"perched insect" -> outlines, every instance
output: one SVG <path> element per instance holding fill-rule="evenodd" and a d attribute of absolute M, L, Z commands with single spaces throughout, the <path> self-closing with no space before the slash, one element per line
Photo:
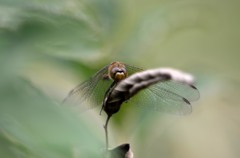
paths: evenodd
<path fill-rule="evenodd" d="M 149 101 L 150 106 L 149 108 L 159 111 L 174 113 L 182 114 L 186 114 L 191 113 L 192 109 L 190 101 L 196 101 L 199 97 L 199 93 L 196 87 L 192 85 L 193 78 L 188 74 L 172 69 L 167 69 L 160 68 L 156 69 L 151 69 L 136 73 L 123 80 L 109 88 L 109 90 L 106 94 L 104 98 L 103 107 L 105 112 L 109 115 L 116 113 L 120 108 L 121 104 L 126 101 L 133 97 L 137 93 L 144 89 L 143 93 L 150 98 L 144 98 L 146 101 L 141 101 L 145 103 L 145 106 L 148 106 L 146 102 Z"/>
<path fill-rule="evenodd" d="M 68 96 L 65 100 L 69 100 L 71 98 L 79 98 L 82 103 L 89 99 L 95 102 L 94 106 L 102 104 L 102 110 L 104 110 L 108 116 L 104 127 L 106 136 L 106 146 L 108 149 L 108 133 L 107 128 L 108 122 L 110 118 L 113 114 L 118 112 L 123 102 L 128 100 L 141 91 L 142 98 L 141 96 L 137 105 L 142 106 L 149 109 L 158 111 L 174 113 L 185 114 L 191 113 L 192 109 L 189 101 L 196 101 L 199 97 L 199 93 L 196 87 L 192 86 L 193 78 L 191 75 L 182 72 L 178 70 L 166 68 L 152 69 L 143 71 L 142 69 L 132 66 L 124 64 L 120 62 L 114 62 L 106 66 L 97 72 L 93 77 L 79 85 L 70 92 Z"/>
<path fill-rule="evenodd" d="M 94 75 L 88 80 L 80 84 L 70 91 L 68 95 L 64 100 L 63 102 L 68 102 L 69 104 L 76 105 L 80 105 L 87 104 L 87 106 L 81 107 L 78 108 L 83 109 L 95 107 L 101 105 L 105 97 L 105 96 L 110 89 L 110 87 L 112 87 L 121 80 L 137 72 L 142 71 L 140 68 L 121 63 L 116 61 L 106 66 L 105 66 L 101 69 Z"/>

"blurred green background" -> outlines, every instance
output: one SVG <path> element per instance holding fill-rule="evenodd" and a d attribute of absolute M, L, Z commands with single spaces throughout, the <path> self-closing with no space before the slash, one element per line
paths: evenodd
<path fill-rule="evenodd" d="M 125 142 L 130 143 L 136 158 L 156 157 L 169 158 L 214 158 L 236 158 L 240 156 L 240 70 L 240 30 L 240 0 L 152 0 L 144 1 L 124 0 L 120 1 L 102 0 L 9 0 L 0 0 L 0 153 L 0 158 L 23 158 L 27 157 L 42 158 L 67 158 L 98 157 L 105 146 L 104 131 L 102 127 L 106 118 L 106 115 L 99 116 L 99 109 L 93 109 L 81 114 L 66 107 L 58 105 L 74 86 L 87 79 L 103 66 L 113 61 L 120 61 L 143 68 L 164 67 L 174 67 L 194 74 L 196 78 L 196 85 L 199 89 L 201 96 L 200 100 L 193 103 L 193 114 L 186 116 L 178 116 L 142 110 L 131 105 L 122 107 L 119 113 L 114 116 L 109 124 L 110 136 L 110 146 L 114 147 Z"/>

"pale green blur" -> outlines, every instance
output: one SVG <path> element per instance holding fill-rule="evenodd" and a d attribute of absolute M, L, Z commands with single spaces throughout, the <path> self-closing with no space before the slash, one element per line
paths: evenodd
<path fill-rule="evenodd" d="M 177 116 L 143 110 L 129 103 L 124 105 L 118 114 L 114 115 L 109 125 L 110 139 L 110 146 L 114 147 L 124 143 L 130 143 L 136 158 L 236 158 L 240 156 L 240 102 L 239 98 L 240 94 L 240 30 L 240 1 L 234 0 L 179 0 L 161 1 L 155 0 L 141 1 L 125 0 L 119 1 L 101 0 L 85 0 L 81 1 L 73 0 L 0 0 L 0 146 L 0 158 L 19 158 L 80 158 L 99 157 L 105 146 L 103 125 L 107 115 L 99 115 L 99 107 L 82 113 L 64 106 L 60 103 L 72 88 L 92 75 L 103 66 L 113 61 L 120 61 L 143 68 L 164 67 L 172 67 L 192 73 L 196 78 L 196 83 L 201 95 L 200 100 L 193 103 L 193 114 L 186 116 Z"/>

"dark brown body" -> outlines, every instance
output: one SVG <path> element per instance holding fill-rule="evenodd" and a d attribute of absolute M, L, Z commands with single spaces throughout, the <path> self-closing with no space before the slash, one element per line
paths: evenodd
<path fill-rule="evenodd" d="M 110 64 L 108 68 L 108 75 L 113 81 L 113 82 L 105 94 L 105 96 L 103 102 L 102 109 L 106 112 L 108 116 L 112 116 L 111 115 L 118 112 L 122 103 L 126 100 L 124 95 L 117 95 L 119 96 L 112 95 L 112 92 L 119 82 L 124 79 L 128 76 L 126 68 L 124 64 L 119 62 L 114 62 Z"/>

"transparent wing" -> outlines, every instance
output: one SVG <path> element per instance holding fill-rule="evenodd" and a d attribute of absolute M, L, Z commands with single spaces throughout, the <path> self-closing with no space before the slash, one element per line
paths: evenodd
<path fill-rule="evenodd" d="M 108 77 L 108 68 L 109 64 L 100 70 L 92 77 L 88 80 L 80 84 L 70 91 L 69 95 L 65 98 L 63 102 L 75 106 L 81 105 L 85 104 L 85 107 L 81 107 L 83 110 L 95 107 L 101 105 L 102 102 L 105 96 L 105 94 L 108 89 L 113 81 Z M 127 65 L 125 65 L 128 72 L 128 75 L 132 75 L 134 73 L 143 70 L 141 69 L 133 66 Z"/>
<path fill-rule="evenodd" d="M 183 115 L 186 114 L 190 114 L 192 111 L 192 107 L 190 103 L 190 101 L 196 100 L 199 98 L 199 94 L 198 90 L 194 87 L 190 85 L 173 81 L 165 81 L 152 86 L 146 89 L 141 91 L 135 96 L 131 99 L 130 100 L 137 106 L 141 107 L 147 110 L 151 110 L 155 111 L 164 112 Z"/>
<path fill-rule="evenodd" d="M 87 104 L 85 108 L 87 107 L 88 108 L 94 107 L 100 105 L 104 97 L 105 92 L 108 88 L 112 82 L 107 76 L 108 70 L 108 65 L 107 65 L 100 70 L 93 76 L 88 80 L 80 84 L 70 91 L 68 95 L 64 100 L 63 102 L 75 106 L 86 104 Z"/>
<path fill-rule="evenodd" d="M 169 94 L 167 93 L 164 92 L 170 91 L 168 92 L 173 93 L 183 97 L 184 98 L 189 101 L 189 102 L 198 100 L 200 96 L 199 92 L 195 86 L 185 83 L 179 82 L 172 80 L 169 81 L 161 82 L 151 87 L 150 86 L 150 90 L 155 91 L 159 93 L 163 93 L 161 94 L 166 96 L 163 97 L 171 97 L 167 95 Z M 171 98 L 174 99 L 174 97 Z"/>
<path fill-rule="evenodd" d="M 128 72 L 128 76 L 129 76 L 137 72 L 143 71 L 143 69 L 138 67 L 133 66 L 131 65 L 125 64 L 126 67 Z"/>

